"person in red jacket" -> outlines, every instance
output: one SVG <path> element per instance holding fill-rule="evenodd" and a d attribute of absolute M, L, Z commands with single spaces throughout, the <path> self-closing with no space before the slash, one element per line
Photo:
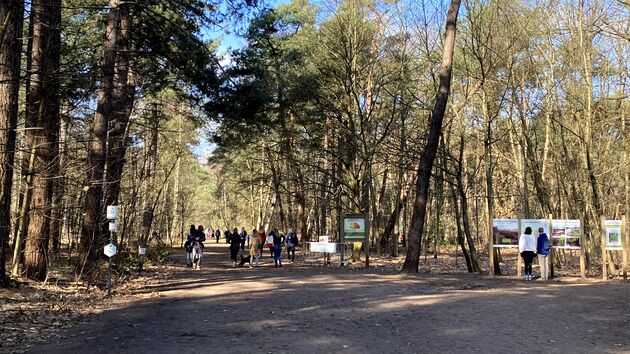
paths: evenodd
<path fill-rule="evenodd" d="M 260 243 L 260 255 L 262 259 L 263 254 L 263 250 L 266 245 L 267 237 L 264 228 L 262 228 L 259 233 L 260 238 L 261 242 Z"/>

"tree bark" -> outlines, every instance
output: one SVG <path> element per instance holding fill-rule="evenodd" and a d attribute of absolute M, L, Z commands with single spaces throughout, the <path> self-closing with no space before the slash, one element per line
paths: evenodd
<path fill-rule="evenodd" d="M 48 260 L 47 252 L 50 235 L 50 221 L 52 217 L 53 179 L 57 169 L 60 101 L 59 92 L 59 78 L 60 52 L 61 0 L 36 0 L 31 3 L 31 18 L 32 34 L 27 68 L 28 76 L 26 103 L 26 134 L 28 145 L 34 147 L 34 161 L 32 169 L 27 172 L 33 176 L 29 214 L 28 235 L 26 239 L 24 254 L 24 272 L 27 277 L 42 280 L 46 279 Z"/>
<path fill-rule="evenodd" d="M 145 176 L 147 185 L 145 196 L 145 205 L 142 218 L 142 231 L 140 239 L 140 245 L 145 245 L 149 239 L 154 217 L 154 211 L 158 201 L 157 197 L 156 199 L 148 198 L 149 193 L 153 193 L 155 189 L 156 172 L 158 163 L 158 155 L 157 157 L 159 125 L 157 105 L 154 105 L 151 116 L 151 127 L 150 136 L 148 144 L 148 150 L 147 157 L 148 161 L 147 166 L 147 170 Z M 177 160 L 174 164 L 177 165 Z"/>
<path fill-rule="evenodd" d="M 96 262 L 98 255 L 97 250 L 106 243 L 101 237 L 101 228 L 104 220 L 103 211 L 103 189 L 106 161 L 106 140 L 108 125 L 112 115 L 112 103 L 115 68 L 119 31 L 119 0 L 109 0 L 110 11 L 107 20 L 105 45 L 101 79 L 98 97 L 97 110 L 93 120 L 88 157 L 90 166 L 89 170 L 88 181 L 81 232 L 80 249 L 80 260 L 77 269 L 82 273 L 86 266 L 90 267 Z"/>
<path fill-rule="evenodd" d="M 114 78 L 114 86 L 112 92 L 112 119 L 108 136 L 107 169 L 107 178 L 106 205 L 118 204 L 118 200 L 121 188 L 121 181 L 128 144 L 128 126 L 134 103 L 135 91 L 135 86 L 130 70 L 130 43 L 132 31 L 131 26 L 131 11 L 129 3 L 122 3 L 119 8 L 120 20 L 119 36 Z"/>
<path fill-rule="evenodd" d="M 6 274 L 6 264 L 11 218 L 11 202 L 16 140 L 16 129 L 18 114 L 18 100 L 22 39 L 22 32 L 24 5 L 23 0 L 0 0 L 0 7 L 0 184 L 0 287 L 6 285 L 7 281 Z"/>
<path fill-rule="evenodd" d="M 460 138 L 460 149 L 457 169 L 456 174 L 456 184 L 459 195 L 459 199 L 461 206 L 460 210 L 461 220 L 466 241 L 468 245 L 470 261 L 470 269 L 474 272 L 480 272 L 481 270 L 479 266 L 477 251 L 472 237 L 469 217 L 468 216 L 468 198 L 463 180 L 463 171 L 464 167 L 463 163 L 464 157 L 465 139 L 462 131 Z M 468 258 L 467 263 L 468 265 Z"/>
<path fill-rule="evenodd" d="M 435 104 L 431 116 L 428 139 L 419 161 L 416 185 L 416 197 L 414 202 L 410 233 L 407 245 L 407 252 L 402 271 L 406 273 L 417 273 L 419 264 L 420 248 L 424 227 L 432 168 L 439 144 L 443 121 L 450 91 L 452 71 L 452 62 L 454 53 L 457 18 L 461 0 L 451 0 L 446 20 L 446 30 L 439 81 L 439 87 L 436 95 Z"/>

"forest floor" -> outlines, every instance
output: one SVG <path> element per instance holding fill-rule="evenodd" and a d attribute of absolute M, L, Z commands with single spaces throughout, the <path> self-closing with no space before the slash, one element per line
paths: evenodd
<path fill-rule="evenodd" d="M 172 253 L 172 264 L 156 268 L 118 289 L 111 300 L 98 296 L 94 303 L 82 304 L 81 308 L 90 308 L 89 315 L 76 315 L 72 321 L 57 319 L 48 324 L 48 332 L 32 327 L 40 335 L 25 343 L 24 338 L 13 338 L 14 345 L 3 340 L 0 352 L 67 353 L 399 353 L 471 352 L 488 353 L 630 353 L 630 303 L 630 285 L 619 281 L 580 280 L 564 278 L 560 281 L 547 282 L 537 281 L 525 282 L 512 276 L 496 277 L 463 273 L 440 273 L 425 267 L 420 274 L 412 276 L 400 275 L 392 264 L 401 260 L 373 260 L 378 266 L 366 270 L 356 266 L 342 268 L 298 261 L 276 269 L 267 251 L 259 268 L 232 268 L 226 244 L 207 243 L 201 271 L 185 267 L 185 254 L 179 250 Z M 29 318 L 17 318 L 14 324 L 2 323 L 2 332 L 10 330 Z"/>

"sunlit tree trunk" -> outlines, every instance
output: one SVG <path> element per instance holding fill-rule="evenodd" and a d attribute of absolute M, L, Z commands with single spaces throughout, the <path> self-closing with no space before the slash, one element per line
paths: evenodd
<path fill-rule="evenodd" d="M 154 216 L 154 212 L 158 202 L 157 198 L 154 194 L 156 187 L 156 176 L 158 164 L 158 153 L 159 121 L 157 105 L 154 105 L 151 114 L 151 125 L 148 142 L 144 142 L 148 144 L 146 171 L 144 176 L 146 180 L 145 204 L 142 217 L 142 230 L 140 238 L 140 245 L 145 245 L 151 236 L 151 232 Z M 153 198 L 148 197 L 153 194 Z M 174 166 L 178 163 L 176 160 Z"/>
<path fill-rule="evenodd" d="M 117 204 L 121 186 L 121 181 L 128 144 L 128 126 L 134 103 L 135 87 L 130 67 L 131 36 L 132 32 L 131 23 L 132 23 L 130 3 L 121 3 L 119 9 L 120 23 L 118 45 L 114 75 L 114 86 L 112 90 L 112 115 L 109 124 L 107 160 L 106 166 L 107 174 L 105 205 Z"/>
<path fill-rule="evenodd" d="M 50 236 L 50 221 L 52 217 L 53 181 L 54 173 L 57 169 L 60 101 L 59 92 L 59 68 L 61 35 L 60 31 L 61 19 L 61 0 L 42 0 L 31 3 L 31 17 L 32 35 L 27 67 L 28 77 L 26 105 L 27 144 L 34 148 L 34 162 L 29 174 L 33 175 L 28 231 L 24 253 L 24 272 L 27 277 L 42 280 L 46 278 L 48 262 L 48 244 Z"/>
<path fill-rule="evenodd" d="M 427 142 L 420 158 L 416 183 L 415 199 L 409 237 L 407 244 L 407 253 L 402 271 L 408 273 L 414 273 L 418 271 L 421 241 L 422 241 L 432 168 L 439 144 L 441 131 L 451 85 L 452 63 L 454 51 L 457 18 L 461 0 L 451 0 L 446 20 L 446 31 L 442 59 L 442 64 L 439 76 L 440 80 L 430 121 L 429 133 Z"/>
<path fill-rule="evenodd" d="M 115 66 L 120 24 L 119 0 L 109 0 L 109 14 L 107 18 L 106 35 L 104 53 L 96 113 L 92 122 L 91 141 L 88 153 L 89 166 L 88 175 L 88 181 L 81 232 L 80 249 L 80 257 L 78 265 L 78 271 L 82 274 L 86 266 L 91 267 L 97 259 L 99 250 L 106 240 L 101 239 L 101 229 L 104 219 L 103 210 L 103 186 L 105 174 L 106 158 L 106 141 L 108 126 L 112 113 Z"/>

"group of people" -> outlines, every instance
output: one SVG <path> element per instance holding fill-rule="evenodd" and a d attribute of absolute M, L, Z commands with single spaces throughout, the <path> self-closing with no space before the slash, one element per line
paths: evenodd
<path fill-rule="evenodd" d="M 550 253 L 551 244 L 549 238 L 542 227 L 539 228 L 537 237 L 532 234 L 532 228 L 527 226 L 523 234 L 519 237 L 519 252 L 525 263 L 525 281 L 531 281 L 532 277 L 533 259 L 537 256 L 540 264 L 541 280 L 548 280 L 549 272 L 548 258 Z"/>
<path fill-rule="evenodd" d="M 242 266 L 246 263 L 251 267 L 259 265 L 259 261 L 262 256 L 265 247 L 269 248 L 270 255 L 274 260 L 274 266 L 277 268 L 282 267 L 282 248 L 286 245 L 287 255 L 290 262 L 295 262 L 295 250 L 298 245 L 298 239 L 296 233 L 292 229 L 285 235 L 275 230 L 270 231 L 268 236 L 264 230 L 253 229 L 251 234 L 247 233 L 244 228 L 234 228 L 231 232 L 228 228 L 224 232 L 225 242 L 229 244 L 230 258 L 233 263 L 233 267 Z M 217 244 L 221 236 L 220 229 L 206 231 L 202 225 L 195 227 L 195 225 L 191 225 L 184 247 L 187 254 L 187 266 L 196 269 L 200 269 L 200 263 L 207 234 L 215 237 Z M 239 255 L 242 251 L 239 259 Z"/>
<path fill-rule="evenodd" d="M 277 268 L 282 267 L 282 247 L 286 243 L 287 255 L 290 262 L 294 262 L 295 258 L 295 249 L 299 243 L 295 231 L 291 230 L 285 235 L 275 230 L 270 231 L 268 236 L 264 230 L 253 229 L 249 236 L 243 228 L 239 234 L 235 228 L 233 232 L 226 231 L 226 240 L 230 245 L 230 257 L 235 268 L 238 265 L 243 266 L 246 262 L 250 267 L 259 265 L 259 260 L 263 253 L 265 246 L 269 249 L 270 255 L 274 260 L 274 266 Z M 245 245 L 247 245 L 248 255 L 241 255 L 240 262 L 238 258 L 239 251 L 245 251 Z"/>
<path fill-rule="evenodd" d="M 197 270 L 201 269 L 200 268 L 200 263 L 203 252 L 204 245 L 203 243 L 206 239 L 206 233 L 204 227 L 200 224 L 197 228 L 194 224 L 190 226 L 190 230 L 187 236 L 187 241 L 183 244 L 187 254 L 187 266 Z"/>

